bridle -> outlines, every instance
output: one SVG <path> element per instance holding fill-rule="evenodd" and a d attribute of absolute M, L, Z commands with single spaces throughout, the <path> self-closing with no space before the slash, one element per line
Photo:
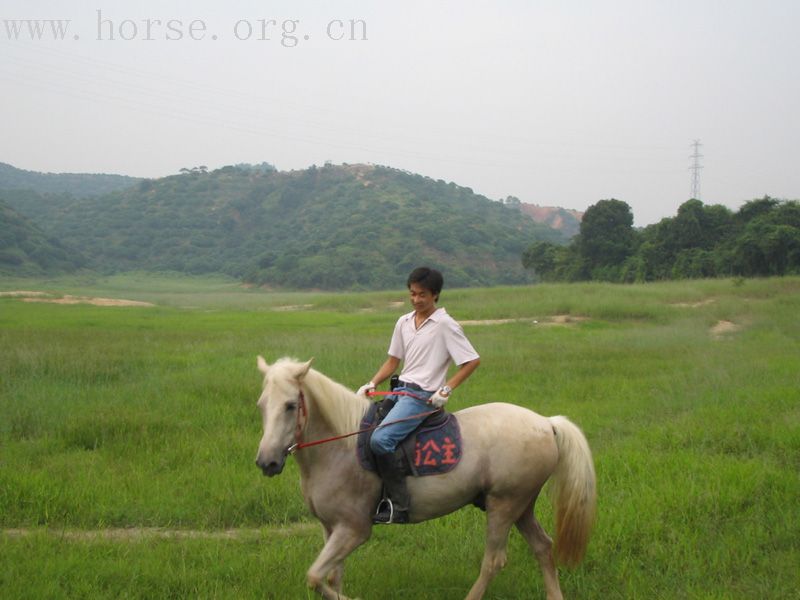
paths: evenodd
<path fill-rule="evenodd" d="M 420 413 L 388 422 L 384 422 L 356 431 L 331 437 L 308 442 L 302 441 L 302 436 L 307 424 L 308 414 L 305 398 L 302 388 L 299 389 L 297 421 L 295 431 L 295 443 L 289 446 L 285 451 L 287 455 L 294 454 L 297 450 L 347 438 L 379 428 L 393 424 L 432 415 L 443 410 L 442 408 Z M 412 392 L 401 391 L 383 392 L 373 391 L 368 393 L 369 396 L 405 395 L 420 398 Z"/>
<path fill-rule="evenodd" d="M 298 448 L 301 443 L 302 434 L 307 423 L 308 417 L 307 404 L 306 406 L 305 397 L 301 387 L 300 389 L 298 399 L 298 407 L 297 420 L 295 430 L 295 443 L 288 448 L 286 452 L 288 454 L 293 454 Z"/>

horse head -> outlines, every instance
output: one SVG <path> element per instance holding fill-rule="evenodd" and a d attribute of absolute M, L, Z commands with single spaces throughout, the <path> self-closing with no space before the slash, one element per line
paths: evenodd
<path fill-rule="evenodd" d="M 313 359 L 305 363 L 300 363 L 283 359 L 270 366 L 263 357 L 258 356 L 257 364 L 264 377 L 262 392 L 258 401 L 258 406 L 261 412 L 263 425 L 263 434 L 256 459 L 256 464 L 266 476 L 273 476 L 281 473 L 290 449 L 297 441 L 302 431 L 306 417 L 306 409 L 302 389 L 302 383 L 311 366 Z"/>

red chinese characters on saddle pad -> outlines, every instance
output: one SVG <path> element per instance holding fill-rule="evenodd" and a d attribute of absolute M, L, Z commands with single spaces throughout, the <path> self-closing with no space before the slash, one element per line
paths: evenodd
<path fill-rule="evenodd" d="M 462 452 L 460 430 L 457 420 L 453 415 L 448 415 L 445 422 L 432 428 L 419 430 L 414 440 L 413 453 L 406 451 L 412 473 L 421 476 L 445 473 L 453 469 L 459 462 Z M 407 448 L 407 441 L 402 445 Z"/>

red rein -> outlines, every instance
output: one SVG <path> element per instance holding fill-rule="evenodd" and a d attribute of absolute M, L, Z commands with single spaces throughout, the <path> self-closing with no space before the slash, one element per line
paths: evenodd
<path fill-rule="evenodd" d="M 304 421 L 307 417 L 307 410 L 304 395 L 301 389 L 299 397 L 299 407 L 298 422 L 296 432 L 296 442 L 286 450 L 288 454 L 294 454 L 297 450 L 347 438 L 356 435 L 389 425 L 422 417 L 427 417 L 443 409 L 437 409 L 413 415 L 388 422 L 386 422 L 353 432 L 309 442 L 301 442 L 300 439 L 305 423 L 301 424 L 300 420 L 301 414 Z M 367 394 L 371 396 L 406 395 L 416 397 L 414 393 L 401 391 L 391 392 L 380 392 L 374 391 Z"/>

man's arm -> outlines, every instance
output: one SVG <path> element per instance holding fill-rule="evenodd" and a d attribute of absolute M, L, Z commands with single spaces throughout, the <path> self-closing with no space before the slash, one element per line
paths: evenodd
<path fill-rule="evenodd" d="M 443 407 L 448 401 L 453 389 L 459 385 L 474 372 L 480 363 L 480 358 L 477 358 L 459 365 L 458 369 L 443 387 L 432 395 L 427 402 L 438 409 Z M 446 390 L 449 386 L 450 390 Z"/>
<path fill-rule="evenodd" d="M 371 381 L 375 386 L 379 385 L 392 375 L 397 369 L 400 363 L 400 359 L 390 355 L 387 359 L 371 379 Z"/>
<path fill-rule="evenodd" d="M 447 381 L 447 385 L 453 390 L 459 386 L 465 380 L 477 369 L 480 363 L 480 357 L 459 365 L 458 370 L 454 372 L 453 376 Z"/>

